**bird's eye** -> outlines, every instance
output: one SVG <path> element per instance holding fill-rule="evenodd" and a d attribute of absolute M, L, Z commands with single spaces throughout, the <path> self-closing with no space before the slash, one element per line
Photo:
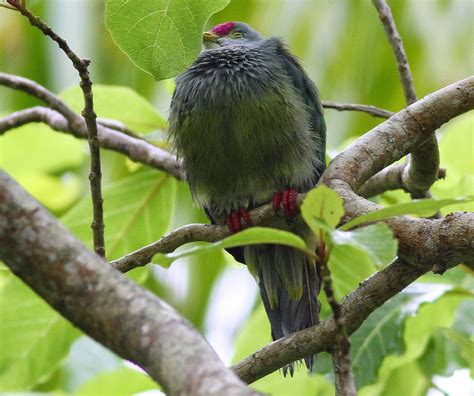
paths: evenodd
<path fill-rule="evenodd" d="M 237 39 L 239 39 L 243 37 L 242 33 L 238 32 L 234 32 L 232 35 L 232 38 Z"/>

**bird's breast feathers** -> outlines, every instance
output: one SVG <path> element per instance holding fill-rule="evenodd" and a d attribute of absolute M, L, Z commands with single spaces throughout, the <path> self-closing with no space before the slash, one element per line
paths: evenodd
<path fill-rule="evenodd" d="M 277 189 L 291 185 L 298 188 L 313 182 L 315 170 L 314 144 L 311 138 L 309 112 L 286 72 L 272 54 L 256 46 L 232 46 L 220 49 L 204 51 L 190 69 L 178 78 L 170 113 L 170 131 L 184 164 L 190 186 L 197 201 L 206 206 L 213 205 L 225 210 L 231 202 L 244 203 L 256 197 L 266 200 Z"/>

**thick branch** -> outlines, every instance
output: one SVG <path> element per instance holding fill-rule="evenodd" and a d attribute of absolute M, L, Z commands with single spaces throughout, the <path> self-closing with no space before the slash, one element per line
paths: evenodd
<path fill-rule="evenodd" d="M 0 172 L 0 257 L 15 273 L 64 316 L 85 332 L 121 356 L 139 365 L 170 394 L 178 395 L 187 394 L 216 395 L 229 394 L 248 395 L 257 394 L 244 386 L 229 369 L 225 367 L 201 335 L 169 306 L 110 267 L 98 256 L 89 251 L 16 183 L 5 172 Z"/>
<path fill-rule="evenodd" d="M 335 158 L 323 176 L 323 181 L 326 185 L 332 178 L 346 181 L 355 192 L 372 176 L 391 164 L 397 161 L 429 138 L 439 127 L 453 118 L 470 110 L 474 109 L 474 77 L 469 77 L 436 91 L 396 114 L 388 120 L 380 124 L 355 141 L 342 153 Z"/>

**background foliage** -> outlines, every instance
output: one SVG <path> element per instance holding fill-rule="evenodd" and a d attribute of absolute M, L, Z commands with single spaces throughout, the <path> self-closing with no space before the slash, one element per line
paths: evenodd
<path fill-rule="evenodd" d="M 467 383 L 474 369 L 472 277 L 463 266 L 441 276 L 427 275 L 375 312 L 351 338 L 354 369 L 361 395 L 438 395 L 453 383 L 443 379 L 455 375 L 455 382 Z M 299 1 L 235 0 L 208 21 L 207 27 L 228 20 L 244 20 L 264 34 L 283 36 L 318 85 L 323 99 L 371 104 L 395 111 L 405 105 L 392 55 L 375 11 L 369 1 Z M 155 388 L 153 381 L 72 327 L 2 266 L 0 273 L 0 391 L 90 394 L 134 394 Z M 220 249 L 201 255 L 181 258 L 167 270 L 155 265 L 133 270 L 129 276 L 173 305 L 206 335 L 225 361 L 236 361 L 271 341 L 269 327 L 249 273 Z M 155 82 L 154 78 L 135 67 L 117 47 L 105 27 L 103 2 L 90 0 L 30 1 L 28 6 L 56 29 L 81 56 L 91 57 L 96 107 L 100 117 L 115 118 L 161 145 L 172 87 L 172 81 Z M 201 211 L 194 206 L 186 186 L 161 173 L 141 167 L 115 153 L 103 151 L 106 241 L 109 260 L 153 241 L 181 224 L 206 221 Z M 82 240 L 90 245 L 90 208 L 87 179 L 87 144 L 38 125 L 27 125 L 0 138 L 0 164 Z M 474 9 L 472 1 L 396 1 L 390 3 L 406 47 L 419 97 L 468 75 L 473 71 L 472 48 Z M 56 92 L 77 111 L 81 106 L 76 73 L 54 46 L 16 14 L 0 8 L 0 70 L 28 77 Z M 442 166 L 448 167 L 448 178 L 433 187 L 435 198 L 449 198 L 474 194 L 473 112 L 448 123 L 439 133 Z M 332 393 L 332 371 L 328 357 L 321 353 L 317 361 L 317 374 L 309 376 L 302 368 L 293 379 L 285 379 L 277 372 L 257 382 L 254 387 L 271 394 L 326 395 Z M 337 297 L 344 296 L 382 265 L 362 251 L 352 248 L 335 252 L 331 264 Z M 348 142 L 380 122 L 363 114 L 326 111 L 330 156 L 337 154 Z M 24 94 L 0 87 L 0 115 L 40 103 Z M 383 205 L 408 201 L 406 194 L 395 191 L 378 198 Z M 454 210 L 474 210 L 472 202 L 443 208 L 444 213 Z M 173 28 L 165 24 L 162 30 L 173 43 Z M 213 11 L 222 7 L 226 1 L 215 1 Z M 190 1 L 174 0 L 184 8 Z M 330 312 L 324 301 L 323 317 Z M 146 0 L 147 6 L 161 1 Z M 457 390 L 470 392 L 464 385 Z M 191 48 L 197 44 L 186 41 Z"/>

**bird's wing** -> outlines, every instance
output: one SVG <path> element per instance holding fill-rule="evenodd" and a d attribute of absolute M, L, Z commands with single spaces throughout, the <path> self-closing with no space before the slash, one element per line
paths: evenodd
<path fill-rule="evenodd" d="M 311 131 L 317 153 L 318 160 L 321 161 L 322 167 L 318 176 L 321 174 L 325 167 L 326 126 L 324 120 L 322 107 L 316 86 L 308 76 L 296 58 L 289 52 L 284 44 L 280 39 L 274 38 L 268 40 L 274 41 L 276 53 L 280 62 L 284 69 L 291 78 L 296 89 L 299 92 L 311 115 Z"/>

